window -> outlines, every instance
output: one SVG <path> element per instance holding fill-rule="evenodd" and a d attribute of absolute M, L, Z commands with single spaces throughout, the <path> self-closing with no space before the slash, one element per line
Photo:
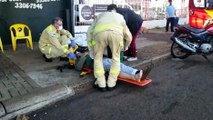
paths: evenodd
<path fill-rule="evenodd" d="M 209 9 L 213 9 L 213 0 L 208 0 L 207 3 L 206 7 Z"/>
<path fill-rule="evenodd" d="M 194 0 L 194 3 L 195 7 L 201 8 L 205 8 L 205 0 Z"/>

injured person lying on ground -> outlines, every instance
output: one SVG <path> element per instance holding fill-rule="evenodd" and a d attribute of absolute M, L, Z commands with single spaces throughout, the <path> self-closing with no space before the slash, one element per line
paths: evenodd
<path fill-rule="evenodd" d="M 121 70 L 118 77 L 132 80 L 136 81 L 140 81 L 145 79 L 148 75 L 153 67 L 153 66 L 152 62 L 151 64 L 147 66 L 147 68 L 143 70 L 139 70 L 128 66 L 122 63 L 120 63 L 120 70 Z M 77 70 L 85 70 L 85 73 L 87 73 L 87 71 L 92 71 L 93 69 L 93 61 L 94 63 L 93 59 L 91 59 L 89 55 L 88 54 L 88 53 L 78 53 L 76 54 L 78 58 L 76 62 L 76 66 L 75 64 Z M 106 72 L 109 72 L 112 62 L 113 61 L 109 58 L 104 57 L 103 59 L 103 63 L 104 69 Z"/>

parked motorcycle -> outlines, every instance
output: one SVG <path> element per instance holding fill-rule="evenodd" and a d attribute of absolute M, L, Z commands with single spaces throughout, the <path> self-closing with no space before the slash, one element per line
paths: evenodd
<path fill-rule="evenodd" d="M 186 58 L 191 55 L 198 54 L 202 55 L 202 56 L 208 60 L 207 55 L 213 53 L 213 23 L 212 25 L 208 25 L 205 29 L 199 29 L 193 28 L 187 25 L 181 26 L 182 25 L 177 25 L 175 29 L 175 31 L 171 39 L 173 42 L 172 46 L 171 47 L 171 54 L 174 58 L 178 58 L 182 59 Z"/>

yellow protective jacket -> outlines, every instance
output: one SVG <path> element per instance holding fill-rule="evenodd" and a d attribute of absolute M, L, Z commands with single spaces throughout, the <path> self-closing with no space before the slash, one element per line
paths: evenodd
<path fill-rule="evenodd" d="M 93 45 L 95 44 L 94 38 L 93 37 L 98 33 L 104 31 L 111 30 L 109 31 L 114 31 L 123 36 L 124 39 L 123 44 L 123 48 L 127 49 L 132 40 L 132 36 L 127 26 L 123 16 L 113 11 L 111 12 L 105 12 L 101 14 L 94 20 L 92 24 L 89 28 L 87 32 L 87 39 L 88 47 L 90 51 L 91 52 L 92 52 Z M 90 52 L 90 55 L 92 58 L 91 54 Z"/>
<path fill-rule="evenodd" d="M 70 32 L 64 29 L 63 29 L 59 31 L 57 31 L 57 29 L 52 25 L 50 25 L 46 28 L 45 29 L 42 33 L 39 41 L 39 46 L 40 50 L 45 50 L 45 47 L 48 46 L 53 46 L 62 51 L 66 54 L 70 53 L 69 52 L 69 50 L 63 46 L 61 44 L 59 40 L 60 38 L 60 36 L 65 35 L 72 40 L 73 38 Z"/>

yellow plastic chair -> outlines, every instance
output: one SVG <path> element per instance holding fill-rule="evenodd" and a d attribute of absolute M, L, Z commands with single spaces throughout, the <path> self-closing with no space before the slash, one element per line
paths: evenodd
<path fill-rule="evenodd" d="M 3 53 L 4 53 L 2 41 L 0 36 L 0 49 L 2 52 Z"/>
<path fill-rule="evenodd" d="M 33 51 L 33 45 L 31 31 L 27 25 L 23 24 L 14 24 L 10 26 L 11 39 L 12 41 L 13 51 L 16 51 L 16 41 L 19 40 L 26 40 L 26 43 L 27 47 L 32 49 Z"/>

